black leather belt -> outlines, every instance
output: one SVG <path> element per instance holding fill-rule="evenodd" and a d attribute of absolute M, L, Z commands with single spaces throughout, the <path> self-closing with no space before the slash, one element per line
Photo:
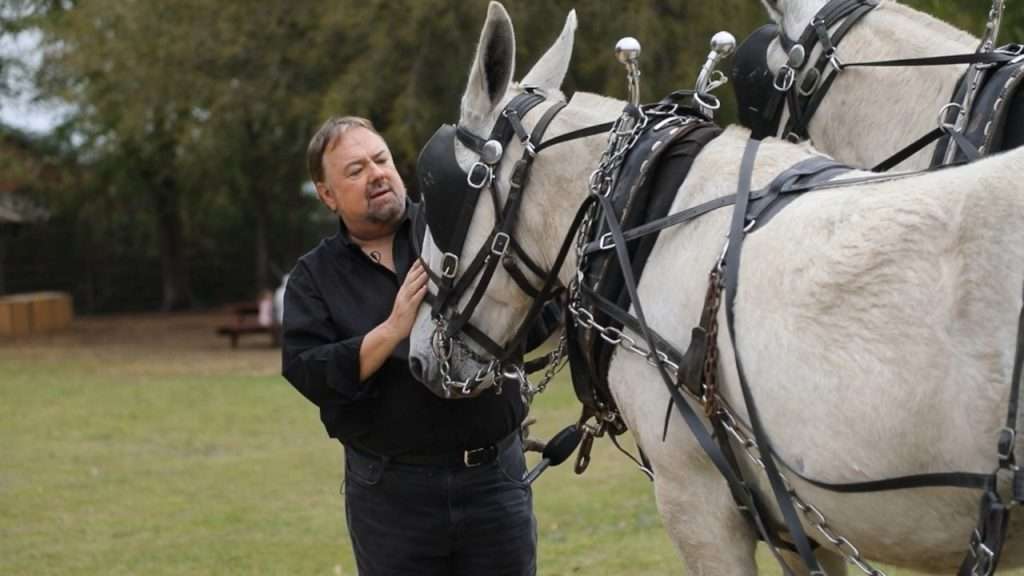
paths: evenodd
<path fill-rule="evenodd" d="M 480 448 L 432 454 L 404 454 L 393 456 L 381 456 L 358 450 L 362 454 L 387 464 L 388 462 L 407 465 L 447 467 L 452 468 L 473 468 L 494 462 L 503 451 L 511 446 L 518 436 L 518 429 L 496 443 Z"/>

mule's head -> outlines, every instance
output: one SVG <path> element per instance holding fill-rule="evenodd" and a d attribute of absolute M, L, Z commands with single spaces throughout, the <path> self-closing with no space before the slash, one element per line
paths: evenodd
<path fill-rule="evenodd" d="M 576 25 L 575 12 L 570 12 L 558 39 L 519 84 L 512 81 L 515 68 L 515 36 L 511 20 L 500 3 L 491 2 L 461 104 L 458 127 L 442 127 L 425 146 L 416 169 L 429 226 L 420 257 L 432 272 L 431 304 L 423 303 L 410 338 L 410 365 L 412 373 L 440 397 L 471 397 L 493 384 L 496 377 L 495 347 L 505 347 L 513 339 L 532 300 L 504 264 L 511 257 L 532 287 L 540 287 L 541 276 L 523 263 L 526 258 L 545 270 L 551 267 L 553 251 L 544 245 L 544 226 L 552 223 L 540 214 L 541 189 L 550 190 L 559 176 L 547 151 L 536 156 L 510 238 L 496 238 L 497 225 L 505 221 L 510 195 L 509 180 L 516 164 L 527 156 L 526 148 L 504 112 L 525 100 L 524 92 L 536 93 L 540 99 L 522 114 L 521 128 L 531 132 L 548 109 L 565 99 L 559 90 L 570 61 Z M 496 127 L 512 132 L 500 147 L 494 145 Z M 560 120 L 551 123 L 549 134 L 557 133 Z M 488 279 L 485 272 L 489 265 L 495 269 Z M 464 320 L 467 326 L 450 329 Z"/>
<path fill-rule="evenodd" d="M 756 138 L 779 135 L 782 109 L 769 103 L 780 104 L 775 98 L 779 89 L 789 90 L 785 86 L 790 85 L 798 79 L 802 82 L 808 72 L 806 67 L 811 60 L 805 56 L 796 56 L 791 59 L 788 49 L 801 38 L 805 30 L 824 8 L 837 0 L 760 0 L 773 22 L 758 28 L 739 46 L 735 56 L 735 66 L 732 85 L 737 99 L 740 123 L 752 130 Z M 805 54 L 802 46 L 798 54 Z M 836 12 L 833 7 L 826 12 Z"/>
<path fill-rule="evenodd" d="M 820 9 L 827 5 L 830 0 L 760 0 L 768 13 L 770 18 L 786 32 L 790 38 L 796 40 Z"/>
<path fill-rule="evenodd" d="M 770 35 L 775 36 L 785 36 L 791 41 L 797 41 L 811 23 L 815 17 L 825 6 L 829 4 L 830 0 L 760 0 L 776 27 Z M 767 63 L 767 67 L 774 75 L 787 61 L 787 53 L 780 41 L 776 39 L 765 44 L 769 47 L 764 57 Z M 751 38 L 756 37 L 760 34 L 767 34 L 767 26 L 755 31 Z"/>

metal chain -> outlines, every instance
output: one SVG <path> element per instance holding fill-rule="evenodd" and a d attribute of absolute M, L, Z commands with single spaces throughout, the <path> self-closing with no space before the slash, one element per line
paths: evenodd
<path fill-rule="evenodd" d="M 537 384 L 532 384 L 522 366 L 518 364 L 508 365 L 503 371 L 503 376 L 507 378 L 517 380 L 520 386 L 520 392 L 527 406 L 531 405 L 534 397 L 545 392 L 549 383 L 568 363 L 567 352 L 567 335 L 564 325 L 559 338 L 559 343 L 553 351 L 548 354 L 545 363 L 545 371 L 540 380 Z"/>
<path fill-rule="evenodd" d="M 869 576 L 886 576 L 885 572 L 873 567 L 850 541 L 833 530 L 820 510 L 802 499 L 783 476 L 787 492 L 792 499 L 796 508 L 804 515 L 815 529 L 844 556 L 848 563 L 852 564 Z M 603 326 L 595 321 L 592 312 L 570 302 L 569 309 L 575 320 L 582 328 L 595 330 L 608 344 L 616 345 L 646 358 L 649 364 L 655 365 L 654 355 L 636 340 L 622 330 L 612 326 Z M 764 470 L 765 466 L 756 443 L 739 425 L 739 418 L 719 394 L 715 393 L 713 403 L 717 408 L 717 414 L 722 420 L 723 426 L 743 448 L 749 459 L 757 465 L 759 469 Z M 656 355 L 667 368 L 673 379 L 677 379 L 679 365 L 669 360 L 663 351 L 657 350 Z M 703 398 L 695 396 L 686 386 L 678 388 L 707 409 L 708 402 Z"/>
<path fill-rule="evenodd" d="M 534 395 L 544 393 L 548 385 L 551 381 L 567 364 L 568 358 L 566 354 L 567 348 L 567 336 L 565 327 L 563 326 L 556 349 L 550 354 L 545 371 L 540 381 L 535 385 L 530 386 L 531 392 L 531 400 Z"/>
<path fill-rule="evenodd" d="M 489 380 L 494 383 L 496 393 L 501 395 L 503 379 L 517 380 L 523 397 L 529 405 L 537 394 L 543 393 L 551 381 L 567 363 L 567 339 L 564 326 L 560 336 L 558 346 L 549 354 L 545 363 L 545 371 L 540 381 L 536 385 L 530 382 L 521 364 L 508 363 L 503 365 L 494 359 L 488 360 L 475 352 L 460 338 L 447 336 L 447 322 L 443 319 L 433 319 L 435 327 L 432 339 L 432 347 L 438 363 L 442 389 L 449 398 L 454 390 L 463 395 L 471 395 L 477 386 Z M 480 363 L 487 363 L 472 376 L 465 380 L 457 380 L 452 377 L 452 360 L 456 346 L 466 356 Z"/>
<path fill-rule="evenodd" d="M 708 317 L 708 329 L 705 337 L 707 345 L 702 371 L 704 385 L 702 402 L 704 406 L 705 413 L 709 418 L 716 412 L 718 403 L 718 364 L 719 352 L 717 344 L 718 330 L 718 313 L 721 302 L 721 293 L 724 286 L 721 277 L 721 268 L 716 265 L 709 277 L 707 313 Z"/>
<path fill-rule="evenodd" d="M 678 381 L 679 364 L 671 361 L 665 352 L 657 349 L 650 350 L 623 330 L 614 326 L 605 326 L 596 321 L 593 313 L 584 306 L 581 287 L 585 280 L 586 264 L 585 248 L 598 211 L 597 205 L 584 217 L 576 242 L 577 271 L 569 287 L 568 309 L 576 324 L 581 328 L 594 331 L 607 343 L 644 357 L 652 365 L 662 364 L 674 381 Z M 740 444 L 749 458 L 763 471 L 765 467 L 756 442 L 738 426 L 739 419 L 717 391 L 717 346 L 710 345 L 703 369 L 706 388 L 703 398 L 696 396 L 685 386 L 677 386 L 681 391 L 702 405 L 709 417 L 716 414 L 722 418 L 723 426 Z M 592 173 L 589 181 L 590 193 L 605 196 L 610 193 L 619 167 L 627 154 L 636 143 L 652 117 L 641 110 L 641 118 L 628 133 L 618 131 L 625 117 L 621 118 L 609 136 L 609 143 L 596 170 Z M 833 530 L 820 510 L 802 499 L 783 476 L 787 492 L 796 507 L 817 531 L 843 555 L 847 562 L 855 566 L 868 576 L 886 576 L 884 572 L 875 568 L 862 557 L 860 551 L 850 541 Z M 708 343 L 717 342 L 718 328 L 717 314 L 721 301 L 721 268 L 724 258 L 724 248 L 718 264 L 711 272 L 709 288 L 712 292 L 710 305 L 713 310 L 708 332 Z"/>
<path fill-rule="evenodd" d="M 678 378 L 679 365 L 671 360 L 665 352 L 657 350 L 653 353 L 641 343 L 621 329 L 613 326 L 604 326 L 595 321 L 593 314 L 578 303 L 570 302 L 569 310 L 577 324 L 584 329 L 591 329 L 597 332 L 604 341 L 614 346 L 620 346 L 628 351 L 645 357 L 650 364 L 655 366 L 660 362 L 665 366 L 673 380 Z M 690 395 L 696 399 L 701 400 L 691 393 Z"/>
<path fill-rule="evenodd" d="M 624 114 L 618 119 L 609 134 L 608 143 L 596 169 L 592 172 L 588 182 L 590 194 L 608 196 L 612 191 L 617 173 L 627 155 L 637 143 L 653 116 L 638 108 L 639 119 L 631 125 L 632 119 Z M 598 209 L 596 204 L 585 217 L 577 234 L 577 270 L 585 270 L 585 256 L 584 251 Z"/>
<path fill-rule="evenodd" d="M 834 546 L 847 562 L 855 566 L 868 576 L 886 576 L 885 572 L 872 566 L 868 561 L 863 558 L 858 548 L 846 538 L 836 533 L 829 524 L 823 513 L 815 506 L 806 502 L 798 495 L 785 476 L 781 476 L 786 490 L 794 505 L 804 516 L 807 520 L 828 542 Z M 747 457 L 761 469 L 765 469 L 763 457 L 757 444 L 743 429 L 739 424 L 740 420 L 731 407 L 719 397 L 718 402 L 719 409 L 717 413 L 725 429 L 742 447 Z"/>
<path fill-rule="evenodd" d="M 596 331 L 606 342 L 642 356 L 652 365 L 656 365 L 655 356 L 665 365 L 673 380 L 677 380 L 679 365 L 669 360 L 664 351 L 658 350 L 653 354 L 634 338 L 615 326 L 604 326 L 595 321 L 593 314 L 577 302 L 570 302 L 569 311 L 579 326 Z M 847 562 L 855 566 L 868 576 L 886 576 L 884 572 L 874 567 L 863 558 L 859 550 L 850 541 L 833 530 L 820 510 L 802 499 L 783 476 L 787 492 L 796 507 L 817 531 L 843 555 Z M 709 416 L 716 413 L 722 420 L 723 426 L 739 443 L 750 460 L 763 471 L 765 466 L 756 443 L 738 424 L 739 419 L 718 392 L 706 393 L 704 397 L 696 397 L 686 386 L 680 386 L 680 390 L 701 404 Z M 709 334 L 709 342 L 713 342 L 712 338 L 717 338 L 717 320 L 713 320 Z M 704 370 L 717 372 L 717 365 L 704 364 Z M 712 355 L 716 347 L 710 345 L 708 357 Z M 712 274 L 713 281 L 717 281 L 717 268 Z M 711 304 L 717 308 L 714 298 Z"/>
<path fill-rule="evenodd" d="M 459 338 L 447 335 L 447 321 L 443 318 L 434 318 L 434 332 L 432 336 L 432 347 L 435 357 L 438 361 L 442 387 L 447 397 L 451 396 L 453 391 L 457 391 L 461 394 L 467 396 L 473 393 L 476 387 L 491 378 L 495 384 L 497 393 L 501 394 L 501 380 L 498 370 L 498 362 L 492 359 L 488 361 L 477 354 Z M 451 375 L 452 370 L 451 362 L 457 345 L 461 353 L 472 359 L 482 363 L 486 361 L 486 365 L 478 370 L 473 376 L 465 380 L 454 380 Z"/>

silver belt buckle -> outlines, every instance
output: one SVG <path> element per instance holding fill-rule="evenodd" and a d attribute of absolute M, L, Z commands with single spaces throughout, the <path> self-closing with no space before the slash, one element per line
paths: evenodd
<path fill-rule="evenodd" d="M 483 463 L 482 461 L 476 462 L 471 462 L 471 455 L 475 455 L 485 451 L 488 448 L 477 448 L 479 449 L 468 450 L 464 451 L 463 456 L 463 460 L 465 467 L 470 468 L 478 467 Z"/>

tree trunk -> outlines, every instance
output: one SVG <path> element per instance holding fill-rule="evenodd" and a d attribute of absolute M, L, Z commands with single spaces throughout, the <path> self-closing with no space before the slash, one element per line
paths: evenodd
<path fill-rule="evenodd" d="M 191 304 L 191 296 L 190 279 L 184 249 L 183 229 L 180 211 L 179 193 L 174 175 L 162 175 L 155 184 L 154 192 L 157 215 L 158 238 L 161 264 L 163 295 L 161 311 L 170 311 L 188 308 Z"/>
<path fill-rule="evenodd" d="M 265 184 L 256 182 L 253 190 L 255 223 L 255 256 L 256 288 L 260 292 L 265 289 L 272 289 L 275 284 L 271 277 L 269 258 L 269 247 L 270 209 L 268 195 L 265 188 Z"/>

